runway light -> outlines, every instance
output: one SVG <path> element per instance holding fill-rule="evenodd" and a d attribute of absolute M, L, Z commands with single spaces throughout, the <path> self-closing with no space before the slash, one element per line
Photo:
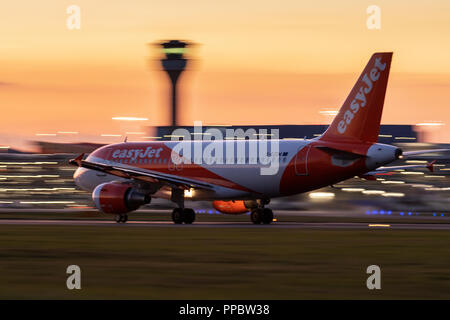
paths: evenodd
<path fill-rule="evenodd" d="M 347 192 L 361 192 L 365 190 L 364 188 L 343 188 L 340 190 Z"/>
<path fill-rule="evenodd" d="M 404 216 L 404 212 L 400 212 L 400 215 L 403 216 Z"/>
<path fill-rule="evenodd" d="M 383 181 L 380 183 L 387 184 L 403 184 L 406 182 L 402 181 L 394 181 L 390 180 L 392 181 L 386 180 L 388 181 Z"/>
<path fill-rule="evenodd" d="M 75 201 L 20 201 L 21 204 L 64 204 L 75 203 Z"/>
<path fill-rule="evenodd" d="M 390 225 L 388 224 L 370 224 L 367 226 L 372 227 L 390 227 Z"/>
<path fill-rule="evenodd" d="M 133 117 L 112 117 L 112 120 L 129 121 L 147 121 L 148 119 L 149 118 Z"/>
<path fill-rule="evenodd" d="M 330 192 L 312 192 L 314 193 L 310 193 L 309 196 L 312 199 L 331 199 L 335 197 L 335 194 Z"/>
<path fill-rule="evenodd" d="M 411 171 L 404 171 L 400 172 L 401 174 L 408 175 L 421 175 L 425 174 L 423 172 Z"/>
<path fill-rule="evenodd" d="M 387 197 L 403 197 L 406 195 L 403 193 L 387 192 L 383 194 L 382 195 L 382 196 Z"/>
<path fill-rule="evenodd" d="M 425 175 L 424 178 L 444 178 L 447 176 L 433 175 Z"/>
<path fill-rule="evenodd" d="M 366 190 L 361 193 L 371 195 L 384 194 L 385 192 L 386 191 L 379 190 Z"/>
<path fill-rule="evenodd" d="M 277 222 L 277 219 L 275 218 L 274 217 L 272 221 L 274 222 Z"/>

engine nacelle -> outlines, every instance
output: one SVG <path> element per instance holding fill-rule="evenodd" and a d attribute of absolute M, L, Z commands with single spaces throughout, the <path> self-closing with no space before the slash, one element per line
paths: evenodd
<path fill-rule="evenodd" d="M 92 198 L 96 206 L 101 212 L 111 214 L 124 214 L 137 209 L 141 206 L 150 202 L 151 200 L 150 196 L 141 192 L 129 184 L 113 183 L 104 183 L 97 186 L 92 193 Z"/>
<path fill-rule="evenodd" d="M 237 200 L 223 201 L 217 200 L 212 203 L 214 208 L 220 212 L 226 214 L 241 214 L 250 211 L 249 207 L 246 206 L 246 201 L 241 200 Z"/>

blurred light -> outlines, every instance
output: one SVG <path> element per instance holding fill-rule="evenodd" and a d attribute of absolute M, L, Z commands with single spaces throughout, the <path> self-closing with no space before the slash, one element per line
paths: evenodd
<path fill-rule="evenodd" d="M 148 118 L 132 117 L 112 117 L 112 120 L 116 120 L 129 121 L 144 121 L 148 120 Z"/>
<path fill-rule="evenodd" d="M 426 188 L 433 187 L 432 185 L 422 184 L 411 184 L 411 187 L 418 188 Z"/>
<path fill-rule="evenodd" d="M 415 124 L 418 126 L 440 126 L 445 124 L 442 122 L 423 122 L 425 123 L 421 123 Z"/>
<path fill-rule="evenodd" d="M 7 165 L 34 165 L 51 164 L 58 164 L 58 162 L 0 162 L 0 164 Z"/>
<path fill-rule="evenodd" d="M 25 204 L 64 204 L 75 203 L 75 201 L 20 201 L 20 203 Z"/>
<path fill-rule="evenodd" d="M 310 193 L 309 196 L 312 199 L 330 199 L 335 197 L 335 194 L 330 192 L 312 192 L 314 193 Z"/>
<path fill-rule="evenodd" d="M 379 134 L 378 137 L 390 138 L 393 136 L 391 135 L 387 135 Z"/>
<path fill-rule="evenodd" d="M 404 171 L 400 172 L 401 174 L 410 175 L 421 175 L 425 174 L 423 172 L 411 171 Z"/>
<path fill-rule="evenodd" d="M 418 164 L 427 163 L 427 161 L 423 160 L 406 160 L 406 163 L 414 163 Z"/>
<path fill-rule="evenodd" d="M 36 176 L 28 175 L 0 175 L 0 178 L 44 178 L 55 177 L 59 177 L 59 175 L 34 175 Z"/>
<path fill-rule="evenodd" d="M 447 176 L 435 175 L 425 175 L 424 178 L 444 178 Z"/>
<path fill-rule="evenodd" d="M 366 190 L 361 193 L 366 194 L 370 194 L 368 195 L 375 194 L 384 194 L 385 192 L 386 191 L 378 190 Z"/>
<path fill-rule="evenodd" d="M 34 135 L 39 136 L 55 136 L 58 134 L 52 133 L 37 133 Z"/>
<path fill-rule="evenodd" d="M 8 149 L 11 147 L 9 146 L 0 146 L 0 149 Z"/>
<path fill-rule="evenodd" d="M 388 224 L 370 224 L 367 226 L 372 227 L 390 227 L 390 225 Z"/>
<path fill-rule="evenodd" d="M 164 135 L 164 137 L 171 138 L 184 138 L 184 136 L 182 135 Z"/>
<path fill-rule="evenodd" d="M 146 133 L 144 132 L 126 132 L 126 134 L 133 135 L 142 135 Z"/>
<path fill-rule="evenodd" d="M 119 134 L 101 134 L 102 137 L 121 137 L 121 135 Z"/>
<path fill-rule="evenodd" d="M 380 183 L 387 184 L 403 184 L 406 182 L 402 181 L 383 181 Z"/>
<path fill-rule="evenodd" d="M 400 215 L 403 216 L 404 214 L 404 212 L 400 212 Z"/>
<path fill-rule="evenodd" d="M 364 188 L 343 188 L 340 190 L 347 192 L 361 192 L 365 190 Z"/>
<path fill-rule="evenodd" d="M 395 140 L 416 140 L 416 138 L 414 137 L 395 137 Z"/>
<path fill-rule="evenodd" d="M 273 222 L 277 222 L 277 218 L 273 218 L 272 222 L 273 220 Z"/>
<path fill-rule="evenodd" d="M 184 196 L 188 198 L 192 198 L 194 195 L 194 191 L 193 189 L 189 189 L 184 191 Z"/>
<path fill-rule="evenodd" d="M 154 137 L 150 136 L 146 136 L 141 138 L 150 139 L 160 139 L 163 137 Z"/>
<path fill-rule="evenodd" d="M 338 110 L 322 110 L 318 112 L 321 114 L 327 116 L 336 116 L 338 114 Z"/>
<path fill-rule="evenodd" d="M 403 193 L 387 192 L 383 194 L 382 195 L 382 196 L 387 197 L 403 197 L 406 195 Z"/>
<path fill-rule="evenodd" d="M 80 132 L 70 131 L 58 131 L 59 134 L 77 134 Z"/>

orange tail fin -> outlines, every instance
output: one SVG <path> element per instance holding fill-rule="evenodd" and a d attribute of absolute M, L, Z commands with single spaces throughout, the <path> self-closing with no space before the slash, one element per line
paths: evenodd
<path fill-rule="evenodd" d="M 371 58 L 332 123 L 326 131 L 320 138 L 321 140 L 345 142 L 377 142 L 381 118 L 392 56 L 392 51 L 385 53 L 374 53 Z"/>

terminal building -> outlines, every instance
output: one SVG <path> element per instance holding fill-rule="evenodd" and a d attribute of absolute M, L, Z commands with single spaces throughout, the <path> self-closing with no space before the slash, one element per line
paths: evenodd
<path fill-rule="evenodd" d="M 267 134 L 270 134 L 274 130 L 278 130 L 279 139 L 310 139 L 321 135 L 328 127 L 328 125 L 243 125 L 241 126 L 203 126 L 202 131 L 203 135 L 209 129 L 217 129 L 221 131 L 224 137 L 226 137 L 226 130 L 228 129 L 234 130 L 241 129 L 245 132 L 252 129 L 256 131 L 255 139 L 262 130 L 266 130 Z M 382 143 L 391 144 L 405 142 L 419 142 L 419 136 L 413 125 L 381 125 L 378 142 Z M 172 126 L 158 126 L 156 129 L 156 135 L 155 139 L 162 140 L 171 140 L 174 136 Z M 194 126 L 179 126 L 176 128 L 185 129 L 193 135 L 194 135 Z M 251 139 L 253 138 L 247 135 L 246 139 Z"/>

